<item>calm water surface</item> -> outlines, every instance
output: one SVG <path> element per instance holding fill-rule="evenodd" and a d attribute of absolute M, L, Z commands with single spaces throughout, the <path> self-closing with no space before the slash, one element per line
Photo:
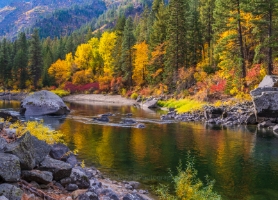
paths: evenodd
<path fill-rule="evenodd" d="M 248 127 L 244 126 L 229 128 L 212 127 L 197 123 L 180 123 L 174 122 L 164 123 L 159 119 L 160 113 L 149 110 L 142 110 L 137 108 L 126 106 L 119 107 L 106 105 L 92 105 L 68 104 L 72 111 L 67 117 L 48 117 L 44 118 L 46 124 L 58 130 L 64 131 L 65 139 L 71 149 L 77 149 L 79 153 L 79 159 L 84 161 L 87 166 L 93 165 L 98 167 L 106 176 L 112 179 L 129 180 L 136 180 L 142 182 L 147 188 L 160 182 L 170 182 L 168 169 L 174 171 L 180 160 L 185 162 L 188 150 L 195 156 L 199 179 L 204 180 L 205 174 L 216 180 L 215 190 L 221 194 L 224 199 L 270 200 L 278 199 L 278 141 L 276 137 L 267 135 L 267 132 L 257 132 L 255 127 Z M 129 113 L 133 113 L 132 118 L 146 125 L 146 129 L 138 129 L 133 127 L 123 126 L 119 123 Z M 109 123 L 98 124 L 93 121 L 91 117 L 108 112 L 114 113 Z M 18 114 L 19 102 L 0 102 L 0 108 Z"/>

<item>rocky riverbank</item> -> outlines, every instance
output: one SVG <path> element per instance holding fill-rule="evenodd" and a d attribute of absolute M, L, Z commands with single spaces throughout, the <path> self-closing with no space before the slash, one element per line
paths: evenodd
<path fill-rule="evenodd" d="M 119 182 L 106 179 L 95 167 L 87 168 L 77 161 L 76 156 L 70 151 L 66 145 L 62 144 L 58 144 L 50 145 L 32 135 L 28 132 L 17 138 L 16 130 L 10 128 L 11 123 L 1 122 L 0 127 L 0 199 L 18 200 L 23 199 L 25 200 L 30 199 L 62 199 L 66 200 L 75 199 L 85 200 L 90 199 L 122 199 L 126 200 L 141 199 L 151 199 L 145 195 L 149 192 L 140 189 L 140 183 L 132 181 L 128 182 L 127 181 Z"/>
<path fill-rule="evenodd" d="M 0 92 L 0 100 L 15 100 L 20 101 L 24 99 L 28 94 L 28 93 L 21 92 L 17 93 L 7 92 Z"/>

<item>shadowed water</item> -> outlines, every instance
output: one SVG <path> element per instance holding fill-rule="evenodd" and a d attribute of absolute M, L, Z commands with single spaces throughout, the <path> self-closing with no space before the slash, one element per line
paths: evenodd
<path fill-rule="evenodd" d="M 186 157 L 188 150 L 194 155 L 199 178 L 205 180 L 204 176 L 207 175 L 216 180 L 215 190 L 221 194 L 224 199 L 244 199 L 251 200 L 278 199 L 278 139 L 270 132 L 265 130 L 258 132 L 255 127 L 242 126 L 229 128 L 213 127 L 199 123 L 186 123 L 170 121 L 164 123 L 160 119 L 160 113 L 150 110 L 144 110 L 127 106 L 118 107 L 107 105 L 94 105 L 68 104 L 72 111 L 67 117 L 43 117 L 46 124 L 64 133 L 66 141 L 71 149 L 77 149 L 79 153 L 79 159 L 84 161 L 87 166 L 93 165 L 98 167 L 108 178 L 124 180 L 136 180 L 144 183 L 146 187 L 156 185 L 161 182 L 170 183 L 168 168 L 174 172 L 180 160 L 186 163 Z M 147 126 L 143 129 L 139 129 L 132 125 L 126 125 L 120 124 L 123 118 L 127 118 L 129 113 L 132 113 L 132 119 Z M 18 114 L 19 102 L 0 102 L 0 108 Z M 92 118 L 105 113 L 112 113 L 109 123 L 96 122 Z M 31 119 L 40 120 L 42 116 Z"/>

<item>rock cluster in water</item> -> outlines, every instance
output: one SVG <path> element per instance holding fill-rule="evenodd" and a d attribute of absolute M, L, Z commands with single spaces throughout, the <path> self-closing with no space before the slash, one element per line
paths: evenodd
<path fill-rule="evenodd" d="M 113 182 L 108 179 L 104 179 L 103 175 L 96 168 L 82 168 L 75 155 L 70 151 L 68 147 L 63 144 L 58 144 L 50 145 L 32 135 L 28 132 L 23 135 L 19 138 L 16 137 L 16 131 L 9 128 L 10 123 L 4 122 L 0 122 L 0 199 L 18 200 L 23 199 L 53 199 L 66 199 L 64 200 L 77 199 L 83 200 L 92 199 L 115 199 L 113 200 L 122 199 L 126 200 L 139 199 L 145 200 L 148 197 L 142 197 L 148 192 L 144 190 L 137 190 L 139 183 L 134 181 L 128 182 Z M 55 188 L 59 190 L 59 193 L 65 194 L 63 198 L 54 194 Z"/>

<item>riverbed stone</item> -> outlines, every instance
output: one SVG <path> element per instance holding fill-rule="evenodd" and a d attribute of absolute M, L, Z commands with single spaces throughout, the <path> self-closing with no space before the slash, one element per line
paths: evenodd
<path fill-rule="evenodd" d="M 0 196 L 0 200 L 9 200 L 4 196 Z"/>
<path fill-rule="evenodd" d="M 97 194 L 93 192 L 89 191 L 85 193 L 79 195 L 77 199 L 80 200 L 99 200 L 99 198 Z"/>
<path fill-rule="evenodd" d="M 100 192 L 100 196 L 101 195 L 103 199 L 115 200 L 119 200 L 119 197 L 113 190 L 109 189 L 104 189 Z"/>
<path fill-rule="evenodd" d="M 38 115 L 63 115 L 69 113 L 70 111 L 61 98 L 57 95 L 49 91 L 43 90 L 42 91 L 36 92 L 28 96 L 22 101 L 21 102 L 21 106 L 20 113 L 23 115 L 31 116 Z"/>
<path fill-rule="evenodd" d="M 53 159 L 53 158 L 47 156 L 40 164 L 38 168 L 39 170 L 48 171 L 53 173 L 53 179 L 57 181 L 61 180 L 62 179 L 70 176 L 71 174 L 72 169 L 71 165 L 65 162 Z"/>
<path fill-rule="evenodd" d="M 21 200 L 23 193 L 23 191 L 17 187 L 13 185 L 5 183 L 4 184 L 0 184 L 0 196 L 2 195 L 6 197 L 7 199 L 12 200 Z"/>
<path fill-rule="evenodd" d="M 69 183 L 66 187 L 66 190 L 70 191 L 74 191 L 78 189 L 78 185 L 70 183 L 70 185 Z"/>
<path fill-rule="evenodd" d="M 77 168 L 73 168 L 71 172 L 70 178 L 71 178 L 72 183 L 73 183 L 77 184 L 79 189 L 86 189 L 90 187 L 90 181 L 87 175 L 82 170 Z"/>
<path fill-rule="evenodd" d="M 123 200 L 145 200 L 142 196 L 136 193 L 130 193 L 126 194 L 123 198 Z"/>
<path fill-rule="evenodd" d="M 157 102 L 159 101 L 155 98 L 151 98 L 147 100 L 142 104 L 143 109 L 144 108 L 156 108 L 157 106 Z"/>
<path fill-rule="evenodd" d="M 0 153 L 0 178 L 7 182 L 15 182 L 19 180 L 20 179 L 21 171 L 20 166 L 20 162 L 18 157 L 14 155 L 5 153 Z"/>
<path fill-rule="evenodd" d="M 138 189 L 140 187 L 140 183 L 136 181 L 130 181 L 127 183 L 133 187 L 133 189 Z"/>
<path fill-rule="evenodd" d="M 264 128 L 273 127 L 277 124 L 270 122 L 272 121 L 269 120 L 265 121 L 261 123 L 258 124 L 258 128 Z"/>
<path fill-rule="evenodd" d="M 247 119 L 246 117 L 245 123 L 249 125 L 253 125 L 257 123 L 256 115 L 253 113 L 249 114 L 248 113 Z"/>
<path fill-rule="evenodd" d="M 57 143 L 57 144 L 52 145 L 51 149 L 49 153 L 49 154 L 53 159 L 66 161 L 69 153 L 70 153 L 70 149 L 65 145 L 61 143 Z"/>
<path fill-rule="evenodd" d="M 15 155 L 19 158 L 21 167 L 23 169 L 30 170 L 34 168 L 36 164 L 34 154 L 34 150 L 32 140 L 32 138 L 29 132 L 27 132 L 17 140 L 15 142 L 8 144 L 6 149 L 5 152 L 8 153 Z"/>
<path fill-rule="evenodd" d="M 22 178 L 25 180 L 30 181 L 34 181 L 38 183 L 44 184 L 48 184 L 48 183 L 52 182 L 53 178 L 53 177 L 52 173 L 47 171 L 33 170 L 30 171 L 26 170 L 22 170 L 21 175 L 22 173 Z"/>

